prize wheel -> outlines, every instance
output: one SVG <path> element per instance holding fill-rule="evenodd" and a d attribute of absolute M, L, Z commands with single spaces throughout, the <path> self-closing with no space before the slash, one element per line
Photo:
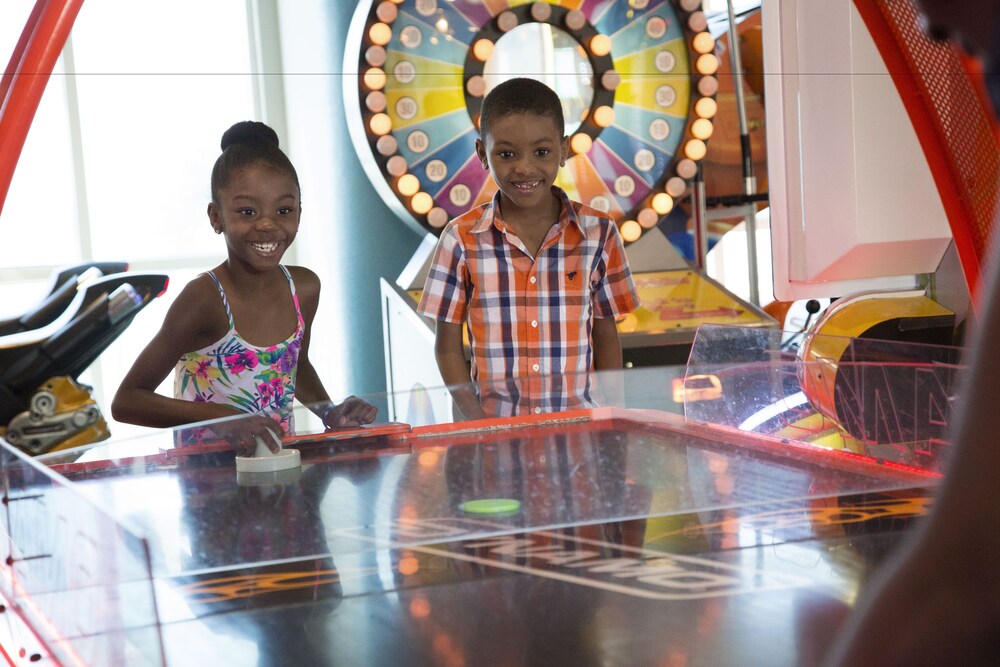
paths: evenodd
<path fill-rule="evenodd" d="M 556 181 L 571 197 L 611 214 L 627 243 L 636 240 L 670 211 L 696 173 L 712 133 L 719 62 L 699 0 L 585 0 L 525 3 L 514 0 L 374 0 L 360 3 L 349 32 L 344 71 L 358 74 L 345 77 L 345 103 L 354 147 L 380 195 L 395 212 L 419 230 L 438 234 L 448 220 L 491 198 L 497 187 L 474 155 L 482 99 L 495 84 L 514 76 L 530 76 L 551 85 L 563 101 L 571 152 Z"/>

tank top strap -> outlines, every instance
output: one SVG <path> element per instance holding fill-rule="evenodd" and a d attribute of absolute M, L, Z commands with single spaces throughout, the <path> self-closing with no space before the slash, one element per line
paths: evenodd
<path fill-rule="evenodd" d="M 221 283 L 213 271 L 210 270 L 206 272 L 212 279 L 215 283 L 226 311 L 230 330 L 234 330 L 236 328 L 227 297 Z M 294 286 L 293 288 L 293 294 L 294 292 Z"/>
<path fill-rule="evenodd" d="M 290 272 L 285 265 L 278 265 L 284 274 L 289 284 L 291 292 L 293 296 L 296 294 L 294 282 L 290 274 Z"/>
<path fill-rule="evenodd" d="M 283 271 L 289 284 L 298 322 L 301 327 L 305 324 L 302 315 L 298 298 L 293 280 L 288 269 L 284 265 L 280 265 L 281 270 Z"/>

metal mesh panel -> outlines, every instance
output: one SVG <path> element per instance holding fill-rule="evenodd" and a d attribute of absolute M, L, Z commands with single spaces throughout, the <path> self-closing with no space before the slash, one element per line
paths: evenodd
<path fill-rule="evenodd" d="M 985 260 L 1000 193 L 1000 152 L 980 73 L 973 70 L 954 46 L 930 40 L 921 26 L 919 14 L 912 0 L 855 0 L 855 4 L 873 36 L 900 93 L 929 162 L 945 207 L 970 289 L 974 291 L 981 265 Z"/>

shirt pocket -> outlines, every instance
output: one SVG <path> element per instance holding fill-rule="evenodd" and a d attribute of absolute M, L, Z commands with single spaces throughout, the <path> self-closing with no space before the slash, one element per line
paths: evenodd
<path fill-rule="evenodd" d="M 561 268 L 558 275 L 558 293 L 551 294 L 549 311 L 543 315 L 545 320 L 552 322 L 551 326 L 553 347 L 561 347 L 571 353 L 587 341 L 588 325 L 591 315 L 591 301 L 592 287 L 589 273 L 581 268 L 578 262 Z"/>

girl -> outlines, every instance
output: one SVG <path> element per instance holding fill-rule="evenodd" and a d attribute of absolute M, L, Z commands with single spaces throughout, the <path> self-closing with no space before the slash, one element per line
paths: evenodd
<path fill-rule="evenodd" d="M 373 422 L 377 408 L 353 396 L 338 405 L 333 404 L 308 357 L 309 333 L 318 306 L 320 282 L 316 274 L 307 268 L 281 265 L 279 261 L 296 236 L 301 214 L 299 183 L 295 169 L 280 147 L 276 133 L 263 123 L 246 121 L 234 125 L 222 136 L 222 153 L 213 167 L 208 217 L 215 232 L 225 236 L 228 260 L 191 281 L 173 302 L 158 333 L 141 353 L 119 387 L 112 404 L 112 416 L 119 421 L 154 427 L 167 427 L 249 413 L 255 416 L 213 424 L 209 436 L 226 438 L 240 455 L 253 455 L 257 436 L 278 452 L 277 437 L 294 431 L 292 404 L 295 397 L 319 415 L 327 427 L 354 426 Z M 159 395 L 154 391 L 173 368 L 175 375 L 174 398 Z M 205 429 L 190 429 L 182 438 L 188 443 L 205 437 Z"/>

